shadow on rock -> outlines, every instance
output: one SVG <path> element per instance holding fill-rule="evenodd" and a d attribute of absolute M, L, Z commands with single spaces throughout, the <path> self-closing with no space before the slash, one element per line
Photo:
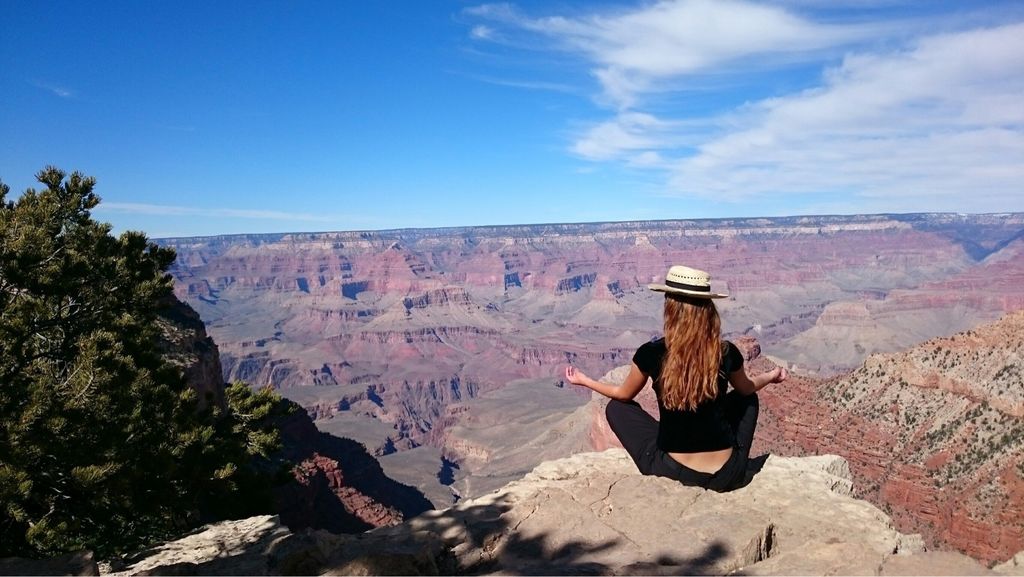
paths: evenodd
<path fill-rule="evenodd" d="M 727 549 L 722 543 L 712 542 L 698 557 L 690 558 L 663 556 L 651 562 L 635 563 L 625 548 L 627 537 L 597 540 L 567 537 L 563 526 L 543 531 L 524 531 L 519 528 L 525 519 L 515 514 L 507 495 L 496 495 L 493 502 L 453 508 L 443 513 L 429 512 L 411 522 L 412 528 L 439 535 L 451 554 L 443 566 L 454 574 L 475 575 L 493 573 L 533 575 L 690 574 L 708 574 L 721 571 L 721 562 L 727 557 Z"/>

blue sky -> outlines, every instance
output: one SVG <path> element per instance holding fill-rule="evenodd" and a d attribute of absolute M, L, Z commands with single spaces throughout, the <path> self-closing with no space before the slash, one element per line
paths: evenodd
<path fill-rule="evenodd" d="M 858 0 L 599 2 L 569 1 L 501 3 L 407 0 L 387 2 L 28 2 L 0 0 L 0 177 L 16 194 L 34 184 L 33 174 L 47 164 L 96 176 L 102 203 L 94 215 L 121 230 L 143 230 L 152 237 L 244 233 L 677 218 L 934 211 L 981 212 L 1024 211 L 1024 3 Z"/>

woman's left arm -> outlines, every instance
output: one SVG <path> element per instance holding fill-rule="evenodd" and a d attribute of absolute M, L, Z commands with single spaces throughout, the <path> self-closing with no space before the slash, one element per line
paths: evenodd
<path fill-rule="evenodd" d="M 612 384 L 600 382 L 589 377 L 584 373 L 571 366 L 565 368 L 565 379 L 573 384 L 587 387 L 609 398 L 624 401 L 632 400 L 646 384 L 648 377 L 633 362 L 630 372 L 622 384 L 617 386 Z"/>
<path fill-rule="evenodd" d="M 777 366 L 771 370 L 753 377 L 749 377 L 743 367 L 731 373 L 729 380 L 733 387 L 743 395 L 749 395 L 755 393 L 769 384 L 780 383 L 784 381 L 788 378 L 788 372 L 783 368 Z"/>

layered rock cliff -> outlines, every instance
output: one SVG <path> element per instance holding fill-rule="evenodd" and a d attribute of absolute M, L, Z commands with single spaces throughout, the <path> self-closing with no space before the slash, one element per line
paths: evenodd
<path fill-rule="evenodd" d="M 933 339 L 900 353 L 872 356 L 855 372 L 823 382 L 796 378 L 782 387 L 767 389 L 762 397 L 763 416 L 756 448 L 784 454 L 812 454 L 826 449 L 849 458 L 860 496 L 885 507 L 902 529 L 923 533 L 931 545 L 946 544 L 980 559 L 1003 560 L 1024 547 L 1024 343 L 1024 310 L 993 323 L 947 337 Z"/>
<path fill-rule="evenodd" d="M 419 490 L 397 482 L 387 476 L 376 459 L 359 443 L 350 439 L 336 437 L 318 430 L 305 412 L 296 406 L 294 411 L 280 425 L 283 444 L 283 456 L 295 465 L 292 472 L 294 480 L 275 490 L 275 508 L 284 524 L 294 530 L 310 528 L 327 530 L 338 533 L 358 533 L 377 527 L 393 525 L 434 507 Z"/>
<path fill-rule="evenodd" d="M 214 405 L 223 408 L 225 404 L 222 370 L 218 347 L 207 334 L 205 326 L 197 313 L 187 304 L 171 296 L 166 302 L 166 306 L 160 311 L 156 321 L 161 329 L 158 344 L 165 359 L 179 368 L 185 380 L 192 389 L 196 391 L 200 406 Z"/>
<path fill-rule="evenodd" d="M 787 458 L 769 457 L 747 486 L 725 495 L 685 486 L 663 478 L 640 476 L 624 451 L 615 449 L 599 453 L 586 453 L 540 465 L 526 477 L 488 495 L 390 527 L 359 535 L 334 535 L 323 532 L 289 533 L 273 516 L 217 524 L 139 556 L 116 574 L 251 574 L 710 574 L 714 575 L 849 574 L 882 575 L 923 574 L 1022 575 L 1024 566 L 1014 561 L 989 569 L 960 554 L 926 551 L 919 536 L 900 534 L 881 510 L 850 496 L 852 482 L 846 462 L 840 457 Z"/>

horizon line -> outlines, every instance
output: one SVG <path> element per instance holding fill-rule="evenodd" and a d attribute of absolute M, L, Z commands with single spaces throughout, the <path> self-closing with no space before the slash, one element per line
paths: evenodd
<path fill-rule="evenodd" d="M 329 234 L 377 234 L 381 235 L 425 231 L 437 232 L 448 231 L 461 231 L 479 229 L 579 226 L 624 225 L 646 223 L 705 222 L 728 221 L 775 220 L 806 218 L 839 218 L 872 217 L 884 218 L 926 216 L 1003 216 L 1007 217 L 1016 216 L 1024 217 L 1024 212 L 1012 211 L 988 212 L 968 212 L 958 211 L 922 212 L 911 212 L 862 213 L 842 214 L 799 214 L 780 216 L 712 217 L 685 218 L 565 222 L 551 222 L 504 224 L 441 226 L 433 227 L 402 227 L 378 229 L 326 230 L 312 231 L 266 232 L 231 233 L 208 235 L 151 237 L 150 241 L 200 240 L 204 239 L 258 236 L 320 235 Z"/>

